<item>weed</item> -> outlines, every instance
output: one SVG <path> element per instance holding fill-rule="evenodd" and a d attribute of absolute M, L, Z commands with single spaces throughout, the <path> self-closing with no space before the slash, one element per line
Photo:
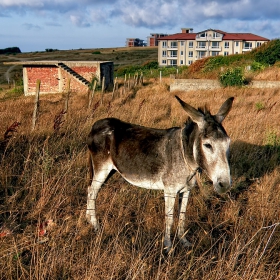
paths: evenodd
<path fill-rule="evenodd" d="M 260 111 L 264 109 L 265 107 L 265 105 L 261 102 L 257 102 L 255 105 L 257 111 Z"/>
<path fill-rule="evenodd" d="M 280 137 L 278 136 L 276 131 L 272 130 L 272 131 L 267 132 L 265 139 L 264 144 L 268 146 L 279 146 L 280 144 Z"/>
<path fill-rule="evenodd" d="M 244 77 L 242 69 L 239 67 L 235 68 L 231 68 L 225 71 L 224 73 L 220 74 L 219 79 L 220 83 L 225 87 L 230 86 L 240 86 L 244 85 L 245 81 L 245 77 Z"/>

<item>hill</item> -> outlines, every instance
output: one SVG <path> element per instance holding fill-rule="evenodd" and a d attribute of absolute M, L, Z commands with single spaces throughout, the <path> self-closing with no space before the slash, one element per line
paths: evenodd
<path fill-rule="evenodd" d="M 14 61 L 23 61 L 27 60 L 31 61 L 46 60 L 60 60 L 83 61 L 113 61 L 115 69 L 116 70 L 120 67 L 124 66 L 137 65 L 141 65 L 146 62 L 151 61 L 157 61 L 157 47 L 135 47 L 129 48 L 126 47 L 122 48 L 111 48 L 89 49 L 67 50 L 58 50 L 42 52 L 23 53 L 10 55 L 6 55 L 0 54 L 0 84 L 7 83 L 7 77 L 6 79 L 5 74 L 10 67 L 6 65 L 3 65 L 3 62 Z M 21 75 L 22 66 L 18 66 L 12 68 L 10 72 L 11 78 L 15 75 Z"/>

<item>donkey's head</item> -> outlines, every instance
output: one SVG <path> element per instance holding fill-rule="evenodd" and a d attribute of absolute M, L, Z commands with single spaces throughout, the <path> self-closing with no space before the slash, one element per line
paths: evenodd
<path fill-rule="evenodd" d="M 209 111 L 205 109 L 204 111 L 200 109 L 198 110 L 187 104 L 178 97 L 176 97 L 193 122 L 197 124 L 197 131 L 193 146 L 193 152 L 194 158 L 198 166 L 202 168 L 213 182 L 213 186 L 218 193 L 225 193 L 231 186 L 231 178 L 228 158 L 229 156 L 229 149 L 230 139 L 222 125 L 222 122 L 230 111 L 234 97 L 227 99 L 221 107 L 216 115 L 211 115 Z"/>

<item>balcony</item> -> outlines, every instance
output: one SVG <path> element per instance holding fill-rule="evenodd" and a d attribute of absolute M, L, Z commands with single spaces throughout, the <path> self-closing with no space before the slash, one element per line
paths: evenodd
<path fill-rule="evenodd" d="M 208 50 L 208 46 L 204 45 L 206 46 L 201 45 L 197 45 L 195 48 L 196 51 L 207 51 Z"/>
<path fill-rule="evenodd" d="M 221 47 L 211 46 L 209 47 L 209 51 L 212 51 L 221 52 L 222 48 Z"/>
<path fill-rule="evenodd" d="M 175 56 L 176 55 L 171 56 L 173 55 L 168 55 L 166 58 L 170 60 L 171 59 L 177 59 L 177 55 Z"/>
<path fill-rule="evenodd" d="M 243 52 L 247 52 L 252 50 L 252 47 L 246 48 L 248 47 L 246 47 L 242 49 Z"/>

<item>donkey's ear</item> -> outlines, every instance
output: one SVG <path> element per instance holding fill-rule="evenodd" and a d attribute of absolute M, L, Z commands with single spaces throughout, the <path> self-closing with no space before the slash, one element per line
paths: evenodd
<path fill-rule="evenodd" d="M 233 104 L 234 97 L 230 97 L 232 98 L 227 99 L 223 104 L 216 115 L 215 114 L 215 118 L 218 123 L 222 123 L 222 122 L 230 111 L 232 107 L 232 102 Z"/>
<path fill-rule="evenodd" d="M 202 123 L 204 119 L 204 117 L 203 113 L 200 112 L 194 108 L 183 101 L 177 96 L 175 94 L 175 97 L 179 102 L 183 108 L 194 122 L 197 123 Z"/>

